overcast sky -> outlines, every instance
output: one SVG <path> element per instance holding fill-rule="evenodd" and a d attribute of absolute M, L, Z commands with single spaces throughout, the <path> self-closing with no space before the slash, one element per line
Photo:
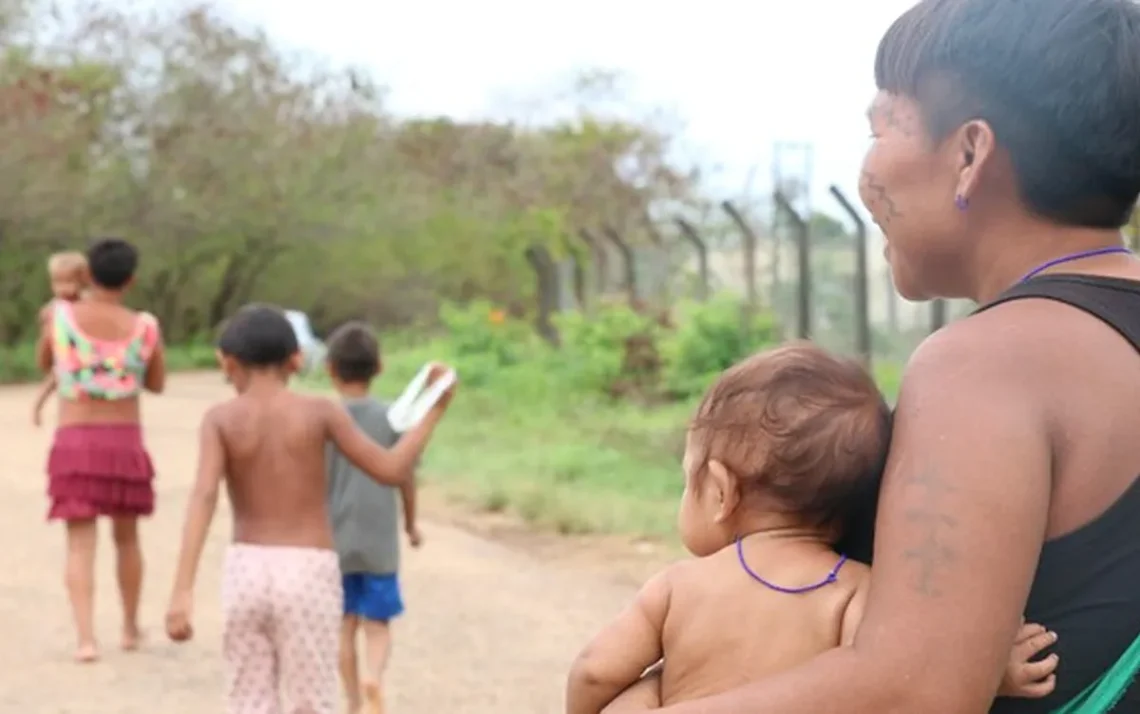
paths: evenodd
<path fill-rule="evenodd" d="M 578 0 L 570 4 L 526 0 L 322 0 L 310 4 L 277 0 L 221 0 L 221 6 L 266 28 L 270 35 L 292 47 L 368 68 L 390 89 L 390 107 L 406 114 L 446 114 L 460 119 L 518 113 L 517 98 L 538 96 L 582 68 L 601 67 L 621 71 L 631 79 L 639 104 L 666 107 L 684 121 L 684 151 L 706 168 L 720 167 L 714 187 L 730 195 L 740 193 L 755 166 L 754 193 L 765 192 L 771 184 L 773 141 L 810 142 L 814 147 L 813 184 L 816 207 L 833 210 L 824 191 L 832 181 L 853 192 L 859 165 L 869 140 L 864 112 L 874 92 L 872 71 L 875 48 L 883 31 L 914 0 L 816 0 L 808 3 L 791 0 Z M 786 160 L 793 171 L 795 159 L 789 152 Z"/>

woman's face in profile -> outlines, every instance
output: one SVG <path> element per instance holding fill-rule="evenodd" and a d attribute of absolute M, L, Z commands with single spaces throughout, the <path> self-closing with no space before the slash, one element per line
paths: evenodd
<path fill-rule="evenodd" d="M 865 157 L 859 181 L 860 197 L 885 237 L 885 253 L 896 289 L 906 299 L 919 300 L 938 296 L 939 279 L 953 263 L 960 218 L 955 203 L 956 170 L 929 138 L 918 103 L 906 97 L 879 91 L 868 112 L 872 142 Z"/>

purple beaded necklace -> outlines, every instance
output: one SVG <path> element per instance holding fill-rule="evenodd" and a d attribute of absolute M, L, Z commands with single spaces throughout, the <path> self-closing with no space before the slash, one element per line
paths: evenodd
<path fill-rule="evenodd" d="M 1028 272 L 1019 280 L 1018 284 L 1026 282 L 1044 271 L 1061 264 L 1107 254 L 1131 254 L 1132 250 L 1123 246 L 1112 246 L 1078 252 L 1059 257 L 1045 262 Z"/>
<path fill-rule="evenodd" d="M 796 588 L 786 588 L 768 581 L 753 570 L 746 561 L 743 549 L 743 537 L 738 537 L 736 541 L 736 548 L 739 561 L 744 571 L 757 582 L 774 591 L 787 594 L 801 594 L 814 591 L 836 582 L 840 570 L 847 561 L 849 556 L 843 555 L 824 579 L 816 583 Z"/>

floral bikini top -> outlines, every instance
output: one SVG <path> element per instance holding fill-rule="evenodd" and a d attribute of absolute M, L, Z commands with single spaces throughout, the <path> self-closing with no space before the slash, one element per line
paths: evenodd
<path fill-rule="evenodd" d="M 61 398 L 72 400 L 115 400 L 132 398 L 138 395 L 142 389 L 148 362 L 159 342 L 160 332 L 156 318 L 148 313 L 139 313 L 133 334 L 122 340 L 97 340 L 85 334 L 76 324 L 72 304 L 65 301 L 56 301 L 53 308 L 52 329 L 53 368 Z"/>

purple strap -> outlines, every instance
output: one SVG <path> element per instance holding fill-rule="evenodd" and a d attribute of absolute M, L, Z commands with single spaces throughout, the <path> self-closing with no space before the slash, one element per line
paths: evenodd
<path fill-rule="evenodd" d="M 1129 248 L 1122 246 L 1110 246 L 1073 253 L 1050 260 L 1040 265 L 1026 273 L 1018 282 L 1019 284 L 1027 281 L 1048 269 L 1058 265 L 1083 259 L 1108 254 L 1129 254 L 1132 252 Z"/>
<path fill-rule="evenodd" d="M 837 581 L 839 572 L 848 559 L 848 555 L 842 555 L 837 563 L 823 580 L 813 584 L 796 588 L 786 588 L 770 582 L 766 580 L 750 568 L 745 558 L 743 548 L 743 538 L 737 538 L 736 547 L 739 561 L 744 571 L 756 581 L 768 588 L 777 592 L 788 594 L 801 594 L 817 590 Z"/>

